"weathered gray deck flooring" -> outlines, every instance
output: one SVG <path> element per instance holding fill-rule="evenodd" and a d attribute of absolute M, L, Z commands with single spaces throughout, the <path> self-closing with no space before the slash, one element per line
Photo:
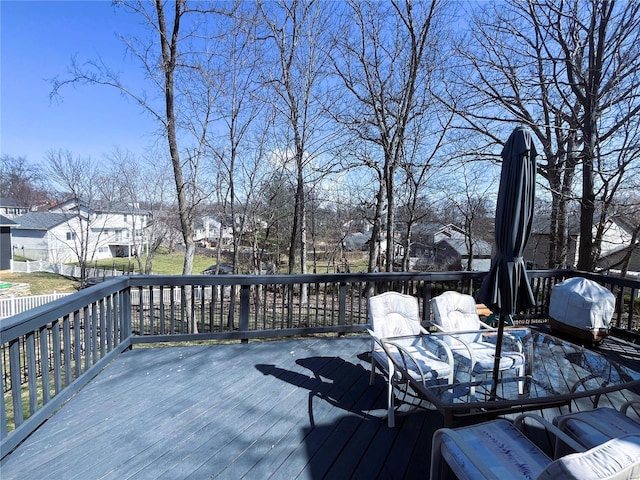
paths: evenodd
<path fill-rule="evenodd" d="M 424 411 L 397 418 L 397 428 L 386 427 L 385 386 L 380 376 L 375 386 L 369 387 L 368 340 L 365 336 L 274 341 L 261 343 L 150 348 L 137 348 L 120 356 L 7 458 L 0 467 L 1 479 L 142 479 L 223 478 L 227 479 L 300 478 L 427 478 L 433 431 L 442 426 L 442 418 L 437 411 Z M 603 397 L 600 405 L 617 404 L 634 395 L 626 391 Z M 558 413 L 560 409 L 549 409 L 543 413 L 548 417 Z"/>

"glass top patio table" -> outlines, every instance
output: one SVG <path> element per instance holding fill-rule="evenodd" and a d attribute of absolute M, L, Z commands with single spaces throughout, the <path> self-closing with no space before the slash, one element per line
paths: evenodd
<path fill-rule="evenodd" d="M 519 376 L 516 369 L 502 370 L 495 380 L 492 372 L 472 374 L 468 360 L 460 357 L 453 350 L 454 366 L 454 379 L 452 384 L 445 379 L 422 382 L 408 372 L 402 364 L 393 358 L 395 368 L 401 373 L 418 396 L 432 403 L 444 416 L 445 425 L 449 426 L 461 421 L 468 421 L 503 414 L 566 405 L 576 398 L 592 397 L 595 409 L 602 394 L 640 385 L 640 373 L 622 365 L 596 352 L 534 329 L 517 327 L 504 329 L 508 342 L 503 344 L 503 351 L 513 350 L 513 345 L 518 345 L 525 358 L 524 376 Z M 440 332 L 418 336 L 425 348 L 433 351 L 443 348 L 443 344 L 455 344 L 459 338 L 468 338 L 468 332 L 445 333 Z M 388 338 L 382 342 L 392 349 L 394 344 L 416 344 L 417 336 Z M 495 338 L 495 332 L 482 331 L 485 342 Z"/>

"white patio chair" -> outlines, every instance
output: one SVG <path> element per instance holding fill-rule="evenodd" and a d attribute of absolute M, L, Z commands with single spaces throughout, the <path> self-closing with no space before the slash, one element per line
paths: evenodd
<path fill-rule="evenodd" d="M 445 428 L 437 430 L 433 438 L 430 480 L 447 478 L 447 467 L 460 479 L 478 479 L 501 480 L 509 478 L 547 480 L 596 480 L 613 479 L 617 480 L 639 478 L 640 472 L 640 435 L 634 434 L 617 438 L 587 450 L 541 417 L 533 414 L 522 414 L 512 423 L 503 418 L 471 426 L 454 429 Z M 554 460 L 548 456 L 522 432 L 525 418 L 532 418 L 543 424 L 548 431 L 577 452 Z"/>
<path fill-rule="evenodd" d="M 619 410 L 608 407 L 602 407 L 590 410 L 572 413 L 554 417 L 553 424 L 586 448 L 591 448 L 614 438 L 629 434 L 640 434 L 640 423 L 627 415 L 628 408 L 633 405 L 640 409 L 640 400 L 631 400 L 622 404 Z"/>
<path fill-rule="evenodd" d="M 475 299 L 471 296 L 452 291 L 448 291 L 432 298 L 433 324 L 439 331 L 451 333 L 464 332 L 454 337 L 446 337 L 447 342 L 454 353 L 466 358 L 469 363 L 469 367 L 475 381 L 475 374 L 485 374 L 492 373 L 494 369 L 496 345 L 484 339 L 482 330 L 496 332 L 496 329 L 481 321 L 477 312 Z M 503 337 L 503 344 L 500 357 L 499 370 L 503 372 L 508 370 L 515 369 L 520 380 L 518 382 L 519 393 L 523 393 L 524 388 L 525 358 L 521 344 L 514 338 L 505 333 Z"/>
<path fill-rule="evenodd" d="M 385 377 L 387 385 L 388 426 L 395 427 L 395 389 L 404 396 L 409 388 L 406 380 L 395 367 L 391 357 L 411 376 L 424 384 L 444 379 L 451 384 L 453 380 L 453 356 L 444 343 L 436 339 L 424 339 L 430 334 L 421 326 L 418 302 L 415 297 L 394 292 L 386 292 L 369 298 L 368 307 L 370 326 L 369 333 L 371 337 L 371 369 L 370 384 L 375 383 L 375 371 L 377 367 Z M 397 339 L 390 341 L 383 345 L 385 339 Z"/>

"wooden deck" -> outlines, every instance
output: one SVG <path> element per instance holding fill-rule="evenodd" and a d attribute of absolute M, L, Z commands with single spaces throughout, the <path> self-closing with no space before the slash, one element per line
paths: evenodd
<path fill-rule="evenodd" d="M 222 478 L 226 479 L 415 478 L 428 478 L 432 434 L 443 422 L 437 411 L 422 411 L 397 418 L 397 428 L 386 427 L 385 385 L 380 376 L 375 386 L 369 386 L 368 338 L 362 335 L 337 338 L 314 338 L 242 344 L 139 348 L 123 353 L 0 464 L 1 479 L 177 479 Z M 600 405 L 616 405 L 638 394 L 624 390 L 601 399 Z M 631 362 L 638 363 L 637 349 L 625 345 Z M 543 412 L 547 418 L 558 414 L 560 409 L 550 409 Z"/>

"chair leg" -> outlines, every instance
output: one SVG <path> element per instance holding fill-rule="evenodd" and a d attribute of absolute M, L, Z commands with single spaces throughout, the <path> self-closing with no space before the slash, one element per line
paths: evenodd
<path fill-rule="evenodd" d="M 372 353 L 371 358 L 371 369 L 370 380 L 369 384 L 370 386 L 374 385 L 375 381 L 375 368 L 376 362 L 374 357 Z"/>
<path fill-rule="evenodd" d="M 430 470 L 430 480 L 434 480 L 447 478 L 447 467 L 446 462 L 443 462 L 442 455 L 442 432 L 436 431 L 432 440 L 432 446 Z"/>
<path fill-rule="evenodd" d="M 388 383 L 387 393 L 388 409 L 388 428 L 395 428 L 395 407 L 394 403 L 395 397 L 393 391 L 393 384 L 390 376 Z"/>

